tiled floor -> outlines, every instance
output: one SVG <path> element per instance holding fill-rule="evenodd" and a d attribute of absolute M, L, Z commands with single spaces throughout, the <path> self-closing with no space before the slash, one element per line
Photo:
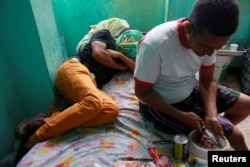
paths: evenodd
<path fill-rule="evenodd" d="M 227 72 L 226 78 L 224 82 L 223 83 L 236 90 L 241 91 L 240 76 L 240 69 L 236 68 L 229 68 L 229 70 Z M 242 130 L 242 134 L 243 133 L 249 149 L 250 149 L 250 115 L 249 117 L 239 124 L 237 126 Z"/>

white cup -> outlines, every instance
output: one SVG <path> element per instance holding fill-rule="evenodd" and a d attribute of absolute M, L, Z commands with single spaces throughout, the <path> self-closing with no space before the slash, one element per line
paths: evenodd
<path fill-rule="evenodd" d="M 230 50 L 233 51 L 237 51 L 239 46 L 239 44 L 235 43 L 231 43 L 230 46 Z"/>

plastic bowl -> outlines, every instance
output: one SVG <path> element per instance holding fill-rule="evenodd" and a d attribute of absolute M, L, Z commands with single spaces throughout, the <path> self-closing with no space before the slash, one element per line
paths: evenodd
<path fill-rule="evenodd" d="M 219 140 L 219 148 L 209 149 L 204 148 L 199 146 L 197 143 L 199 142 L 200 134 L 195 130 L 189 133 L 191 134 L 188 135 L 189 143 L 189 152 L 190 156 L 191 154 L 201 159 L 207 160 L 208 158 L 208 152 L 209 150 L 214 151 L 225 151 L 230 149 L 230 145 L 228 141 L 221 138 Z"/>

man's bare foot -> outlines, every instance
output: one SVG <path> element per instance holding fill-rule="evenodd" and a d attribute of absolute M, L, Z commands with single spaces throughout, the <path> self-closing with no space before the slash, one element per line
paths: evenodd
<path fill-rule="evenodd" d="M 48 121 L 52 118 L 49 117 L 47 117 L 42 120 L 46 122 Z"/>

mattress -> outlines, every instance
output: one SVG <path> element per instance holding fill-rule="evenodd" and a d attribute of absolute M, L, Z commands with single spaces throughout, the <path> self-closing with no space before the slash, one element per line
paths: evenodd
<path fill-rule="evenodd" d="M 152 122 L 146 119 L 140 114 L 139 109 L 138 100 L 134 93 L 134 85 L 133 74 L 129 72 L 123 72 L 114 76 L 111 81 L 106 84 L 103 88 L 104 91 L 117 102 L 120 108 L 120 112 L 118 118 L 112 123 L 92 128 L 79 128 L 71 130 L 64 134 L 46 141 L 36 144 L 22 159 L 17 166 L 20 167 L 73 167 L 114 167 L 118 161 L 132 160 L 140 162 L 141 166 L 153 161 L 152 157 L 148 150 L 149 148 L 158 147 L 165 148 L 171 157 L 172 146 L 173 146 L 171 142 L 160 142 L 167 140 L 172 140 L 173 136 L 157 129 Z"/>

